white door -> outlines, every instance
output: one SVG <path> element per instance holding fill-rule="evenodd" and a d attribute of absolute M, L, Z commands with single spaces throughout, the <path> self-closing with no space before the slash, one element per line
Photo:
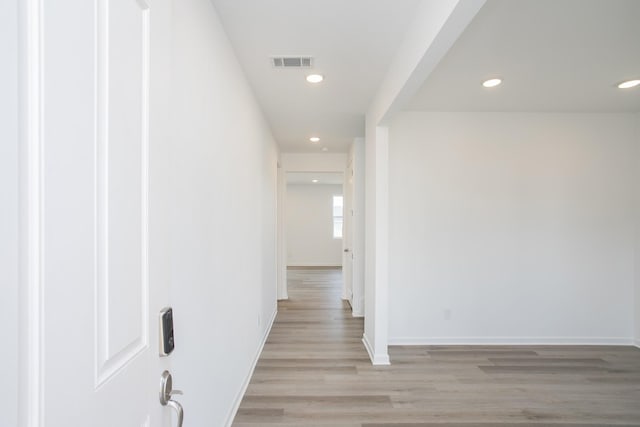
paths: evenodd
<path fill-rule="evenodd" d="M 42 1 L 25 0 L 24 34 L 29 36 L 26 69 L 29 90 L 22 95 L 30 110 L 26 127 L 35 143 L 30 149 L 28 162 L 40 165 L 30 169 L 28 196 L 40 200 L 30 205 L 29 212 L 38 216 L 29 226 L 40 234 L 35 257 L 39 260 L 39 283 L 41 295 L 29 305 L 40 304 L 31 315 L 40 319 L 40 326 L 32 329 L 37 359 L 29 386 L 39 388 L 29 395 L 30 426 L 65 427 L 79 426 L 108 427 L 169 426 L 173 410 L 159 404 L 160 378 L 163 371 L 170 368 L 171 357 L 159 358 L 158 311 L 171 303 L 168 299 L 168 210 L 170 199 L 161 186 L 167 179 L 166 150 L 168 91 L 170 0 L 84 0 Z M 174 377 L 174 385 L 179 387 L 179 377 Z"/>
<path fill-rule="evenodd" d="M 349 157 L 344 184 L 344 200 L 343 223 L 343 258 L 342 262 L 343 268 L 343 299 L 347 299 L 353 308 L 353 162 L 351 157 Z"/>

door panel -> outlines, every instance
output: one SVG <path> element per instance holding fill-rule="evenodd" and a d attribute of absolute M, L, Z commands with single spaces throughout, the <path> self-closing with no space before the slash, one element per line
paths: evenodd
<path fill-rule="evenodd" d="M 97 237 L 96 252 L 98 256 L 97 332 L 98 352 L 98 384 L 104 381 L 148 346 L 147 332 L 148 304 L 148 134 L 148 114 L 149 8 L 142 1 L 101 1 L 98 8 L 97 49 L 97 166 L 96 198 L 97 202 Z"/>
<path fill-rule="evenodd" d="M 158 310 L 168 304 L 168 250 L 165 207 L 168 198 L 159 186 L 150 194 L 150 180 L 165 181 L 160 163 L 166 158 L 163 138 L 171 132 L 166 119 L 168 76 L 162 69 L 152 77 L 154 69 L 166 65 L 170 11 L 169 0 L 158 0 L 149 5 L 143 0 L 63 0 L 43 3 L 41 13 L 43 49 L 41 127 L 43 145 L 42 172 L 43 179 L 42 230 L 43 285 L 42 426 L 138 427 L 166 425 L 171 415 L 158 401 L 160 374 L 170 367 L 170 358 L 160 358 L 158 352 Z"/>

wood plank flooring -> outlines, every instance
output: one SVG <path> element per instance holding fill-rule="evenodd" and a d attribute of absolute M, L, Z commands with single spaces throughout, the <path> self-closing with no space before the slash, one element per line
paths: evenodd
<path fill-rule="evenodd" d="M 499 427 L 550 426 L 576 427 L 591 426 L 640 426 L 640 348 L 613 346 L 456 346 L 390 347 L 391 366 L 373 367 L 361 342 L 364 321 L 351 317 L 347 302 L 341 301 L 341 270 L 289 270 L 289 300 L 280 302 L 276 320 L 234 422 L 235 427 L 333 426 L 338 427 Z"/>

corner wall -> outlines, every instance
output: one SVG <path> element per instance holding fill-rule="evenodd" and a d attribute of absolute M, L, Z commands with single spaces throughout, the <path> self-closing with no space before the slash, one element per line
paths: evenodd
<path fill-rule="evenodd" d="M 230 425 L 247 383 L 257 356 L 276 310 L 276 224 L 277 148 L 275 142 L 213 7 L 209 0 L 173 0 L 172 116 L 173 124 L 173 190 L 175 195 L 172 230 L 173 251 L 171 300 L 174 305 L 176 336 L 176 349 L 173 356 L 174 385 L 186 392 L 179 400 L 185 408 L 187 419 L 213 426 Z"/>
<path fill-rule="evenodd" d="M 638 189 L 638 146 L 634 115 L 492 113 L 419 113 L 400 113 L 390 127 L 390 296 L 390 344 L 484 343 L 629 344 L 633 339 L 634 307 L 634 253 L 637 218 L 634 199 Z"/>
<path fill-rule="evenodd" d="M 483 5 L 486 0 L 446 0 L 435 2 L 421 2 L 416 9 L 414 16 L 377 92 L 367 110 L 366 121 L 366 179 L 365 226 L 366 232 L 364 276 L 365 284 L 365 329 L 363 340 L 373 364 L 388 364 L 388 315 L 389 311 L 388 290 L 388 135 L 388 122 L 393 115 L 404 107 Z"/>

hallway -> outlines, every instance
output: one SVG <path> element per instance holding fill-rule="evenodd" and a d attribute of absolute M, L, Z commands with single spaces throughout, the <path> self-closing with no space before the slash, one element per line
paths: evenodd
<path fill-rule="evenodd" d="M 363 321 L 352 317 L 347 303 L 340 300 L 341 270 L 294 269 L 288 271 L 289 300 L 279 302 L 278 315 L 234 422 L 234 427 L 265 426 L 407 427 L 537 426 L 640 425 L 640 375 L 639 350 L 631 347 L 597 346 L 437 346 L 390 347 L 392 366 L 373 367 L 361 342 Z"/>
<path fill-rule="evenodd" d="M 289 269 L 288 274 L 289 300 L 278 301 L 278 314 L 246 393 L 235 419 L 234 427 L 286 424 L 304 426 L 319 424 L 335 425 L 347 418 L 358 418 L 360 413 L 371 413 L 374 408 L 388 406 L 389 401 L 386 396 L 379 396 L 372 386 L 361 381 L 358 374 L 361 369 L 371 369 L 371 363 L 362 343 L 363 318 L 352 318 L 347 302 L 341 300 L 342 271 L 338 269 Z M 361 425 L 358 423 L 340 425 Z"/>

